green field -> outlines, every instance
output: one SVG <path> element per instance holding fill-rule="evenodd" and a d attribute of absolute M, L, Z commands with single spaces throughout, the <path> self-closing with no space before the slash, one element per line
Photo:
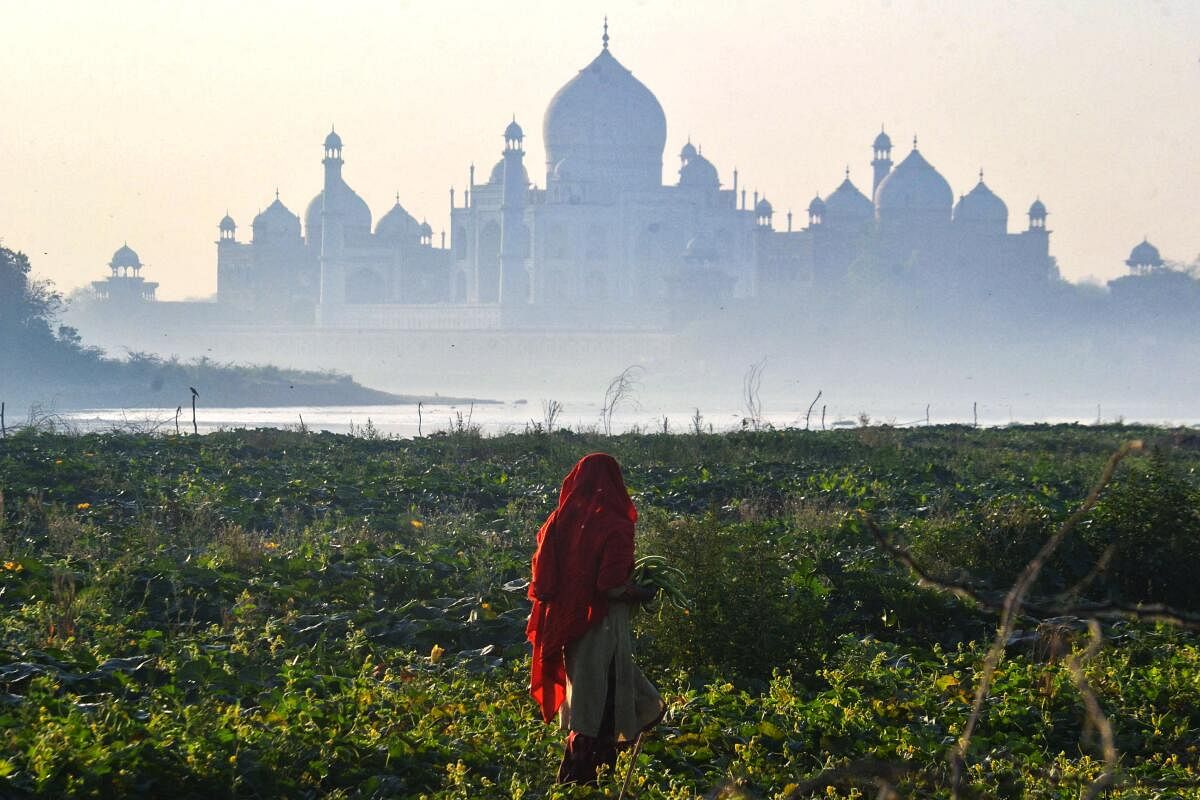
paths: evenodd
<path fill-rule="evenodd" d="M 641 798 L 756 797 L 951 797 L 950 754 L 966 723 L 998 616 L 983 606 L 923 587 L 879 546 L 872 525 L 937 575 L 995 599 L 1080 504 L 1114 451 L 1129 440 L 1143 440 L 1046 565 L 1029 593 L 1037 614 L 1020 614 L 965 757 L 961 797 L 1079 797 L 1105 770 L 1102 723 L 1110 723 L 1119 766 L 1107 797 L 1200 798 L 1200 643 L 1188 624 L 1200 607 L 1200 433 L 1126 427 L 1037 426 L 995 430 L 949 427 L 606 437 L 563 432 L 482 438 L 469 429 L 410 441 L 266 430 L 183 436 L 9 434 L 0 444 L 0 797 L 616 797 L 628 760 L 596 790 L 552 787 L 562 735 L 539 722 L 527 693 L 524 581 L 536 529 L 557 498 L 558 483 L 580 455 L 601 449 L 618 457 L 639 510 L 638 552 L 663 554 L 685 571 L 692 611 L 649 609 L 636 617 L 638 658 L 671 707 L 633 766 L 632 793 Z M 1180 611 L 1182 626 L 1102 616 L 1103 643 L 1093 655 L 1082 620 L 1045 621 L 1057 609 L 1135 607 L 1160 602 Z M 1104 716 L 1089 716 L 1070 665 L 1078 664 Z"/>

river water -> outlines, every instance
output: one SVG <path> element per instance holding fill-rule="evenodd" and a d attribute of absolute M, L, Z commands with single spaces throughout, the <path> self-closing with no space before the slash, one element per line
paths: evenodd
<path fill-rule="evenodd" d="M 547 421 L 543 403 L 518 401 L 464 405 L 437 404 L 369 406 L 197 408 L 195 425 L 201 433 L 242 428 L 285 428 L 348 433 L 411 437 L 471 427 L 486 435 L 518 433 Z M 1146 414 L 1120 414 L 1099 408 L 1039 409 L 1043 414 L 1014 408 L 1008 404 L 983 404 L 945 409 L 929 408 L 930 424 L 964 423 L 991 426 L 1033 422 L 1055 423 L 1138 422 L 1162 425 L 1196 424 L 1200 419 L 1162 418 L 1148 408 Z M 50 415 L 49 420 L 58 427 L 81 432 L 117 430 L 175 432 L 176 409 L 119 409 L 107 408 L 72 411 Z M 624 407 L 614 413 L 610 427 L 613 433 L 633 430 L 680 433 L 694 431 L 697 408 Z M 554 428 L 566 427 L 576 431 L 603 430 L 600 403 L 568 400 L 555 420 Z M 699 424 L 705 430 L 723 432 L 742 428 L 746 411 L 735 409 L 701 410 Z M 869 422 L 906 426 L 926 424 L 926 407 L 891 408 L 869 416 Z M 759 423 L 781 428 L 804 428 L 807 406 L 764 409 Z M 857 427 L 861 422 L 859 409 L 825 408 L 825 429 Z M 184 408 L 177 421 L 180 432 L 192 431 L 191 408 Z M 818 404 L 808 421 L 809 428 L 822 429 L 821 408 Z"/>

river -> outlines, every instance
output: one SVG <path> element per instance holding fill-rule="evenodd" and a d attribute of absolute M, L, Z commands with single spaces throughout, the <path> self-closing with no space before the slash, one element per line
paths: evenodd
<path fill-rule="evenodd" d="M 464 405 L 436 404 L 367 406 L 197 408 L 196 428 L 201 433 L 240 428 L 284 428 L 407 437 L 471 428 L 485 435 L 515 434 L 546 423 L 547 411 L 542 403 L 518 401 Z M 1138 422 L 1161 425 L 1197 424 L 1200 420 L 1158 417 L 1150 410 L 1144 415 L 1117 414 L 1098 408 L 1018 409 L 1008 404 L 982 404 L 928 409 L 929 424 L 963 423 L 996 426 L 1017 423 L 1055 423 Z M 186 406 L 177 418 L 175 409 L 88 409 L 43 415 L 43 424 L 81 432 L 120 430 L 171 433 L 192 431 L 191 408 Z M 640 431 L 682 433 L 693 431 L 698 420 L 704 431 L 728 431 L 742 429 L 745 410 L 638 406 L 618 408 L 611 421 L 612 432 Z M 599 402 L 566 401 L 555 419 L 554 427 L 579 431 L 604 430 Z M 859 409 L 824 407 L 817 404 L 808 420 L 808 428 L 825 429 L 858 427 L 861 422 Z M 926 407 L 889 408 L 868 417 L 868 422 L 907 426 L 927 424 Z M 804 428 L 807 406 L 764 409 L 759 424 L 780 428 Z M 9 417 L 9 426 L 26 421 Z"/>

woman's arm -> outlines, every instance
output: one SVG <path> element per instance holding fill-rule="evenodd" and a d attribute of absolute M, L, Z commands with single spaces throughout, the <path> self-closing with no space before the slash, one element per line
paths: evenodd
<path fill-rule="evenodd" d="M 627 583 L 631 575 L 634 559 L 634 536 L 633 525 L 627 523 L 610 534 L 601 553 L 601 563 L 597 574 L 596 591 L 607 594 L 614 589 L 622 587 Z"/>

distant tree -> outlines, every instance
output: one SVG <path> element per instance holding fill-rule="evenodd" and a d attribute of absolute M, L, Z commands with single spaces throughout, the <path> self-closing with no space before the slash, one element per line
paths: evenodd
<path fill-rule="evenodd" d="M 59 324 L 57 317 L 65 305 L 62 296 L 49 280 L 37 280 L 32 277 L 30 261 L 24 253 L 0 245 L 0 376 L 10 380 L 0 380 L 0 393 L 10 399 L 33 386 L 61 386 L 66 379 L 84 385 L 95 379 L 98 370 L 106 366 L 98 349 L 84 347 L 79 331 L 70 326 Z"/>
<path fill-rule="evenodd" d="M 27 255 L 0 245 L 0 330 L 20 337 L 53 338 L 51 325 L 62 304 L 61 296 L 48 281 L 35 281 L 30 279 L 31 268 Z"/>

